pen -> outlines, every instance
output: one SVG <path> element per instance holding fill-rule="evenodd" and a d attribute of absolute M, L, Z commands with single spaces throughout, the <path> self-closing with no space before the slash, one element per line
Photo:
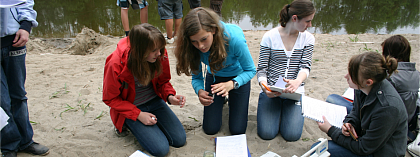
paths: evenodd
<path fill-rule="evenodd" d="M 348 130 L 348 131 L 353 139 L 356 141 L 358 141 L 355 136 L 351 131 L 352 130 Z"/>
<path fill-rule="evenodd" d="M 272 92 L 270 88 L 265 85 L 266 84 L 260 83 L 270 92 Z"/>

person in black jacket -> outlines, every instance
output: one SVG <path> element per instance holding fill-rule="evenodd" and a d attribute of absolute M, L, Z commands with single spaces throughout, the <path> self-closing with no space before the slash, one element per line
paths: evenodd
<path fill-rule="evenodd" d="M 348 72 L 345 76 L 350 87 L 355 89 L 354 106 L 352 110 L 346 117 L 341 128 L 332 127 L 324 116 L 324 123 L 318 123 L 319 128 L 330 136 L 332 140 L 328 142 L 328 151 L 332 156 L 344 156 L 348 157 L 353 156 L 405 156 L 406 149 L 407 117 L 407 113 L 403 102 L 398 93 L 388 80 L 384 80 L 397 70 L 397 60 L 389 56 L 385 58 L 380 54 L 376 52 L 367 52 L 352 57 L 348 65 Z"/>

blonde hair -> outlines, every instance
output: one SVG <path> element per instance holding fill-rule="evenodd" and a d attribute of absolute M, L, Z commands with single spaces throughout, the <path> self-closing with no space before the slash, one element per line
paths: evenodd
<path fill-rule="evenodd" d="M 222 69 L 223 68 L 223 64 L 227 56 L 226 48 L 224 47 L 228 45 L 227 41 L 227 37 L 223 35 L 224 29 L 219 20 L 219 16 L 215 12 L 211 10 L 206 8 L 199 7 L 190 11 L 185 17 L 180 27 L 177 42 L 176 40 L 175 56 L 177 60 L 176 70 L 178 75 L 184 73 L 189 76 L 193 73 L 198 75 L 199 69 L 199 65 L 201 64 L 200 55 L 201 52 L 191 43 L 190 37 L 198 33 L 202 29 L 208 32 L 216 32 L 213 36 L 213 41 L 211 47 L 210 46 L 209 64 L 211 72 L 213 73 Z"/>
<path fill-rule="evenodd" d="M 129 55 L 127 63 L 127 68 L 132 72 L 133 76 L 137 78 L 140 84 L 147 85 L 154 78 L 159 75 L 162 71 L 161 63 L 161 59 L 165 53 L 165 44 L 166 46 L 165 38 L 159 30 L 153 26 L 147 23 L 145 23 L 138 25 L 134 26 L 130 31 L 128 37 L 130 50 L 129 51 Z M 154 63 L 147 62 L 147 58 L 154 49 L 160 49 L 161 54 Z"/>

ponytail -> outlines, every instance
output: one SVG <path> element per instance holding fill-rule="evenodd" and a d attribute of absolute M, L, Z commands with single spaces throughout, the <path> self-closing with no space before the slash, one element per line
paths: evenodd
<path fill-rule="evenodd" d="M 287 22 L 288 22 L 293 15 L 297 15 L 297 16 L 299 20 L 306 17 L 311 15 L 315 13 L 315 8 L 313 4 L 310 0 L 294 0 L 291 4 L 287 4 L 283 6 L 282 10 L 281 10 L 279 15 L 280 17 L 279 22 L 282 27 L 286 27 Z"/>

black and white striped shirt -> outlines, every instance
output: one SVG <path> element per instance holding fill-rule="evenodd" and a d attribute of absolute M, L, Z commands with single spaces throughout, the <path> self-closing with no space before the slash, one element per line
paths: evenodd
<path fill-rule="evenodd" d="M 277 27 L 265 33 L 260 44 L 260 52 L 258 65 L 257 69 L 257 73 L 258 81 L 267 81 L 267 84 L 270 86 L 274 85 L 277 81 L 280 75 L 284 78 L 289 79 L 296 79 L 300 71 L 301 72 L 305 72 L 309 77 L 309 71 L 311 67 L 312 61 L 312 56 L 314 47 L 315 39 L 313 35 L 309 31 L 300 32 L 297 38 L 292 51 L 286 51 L 286 50 Z"/>

